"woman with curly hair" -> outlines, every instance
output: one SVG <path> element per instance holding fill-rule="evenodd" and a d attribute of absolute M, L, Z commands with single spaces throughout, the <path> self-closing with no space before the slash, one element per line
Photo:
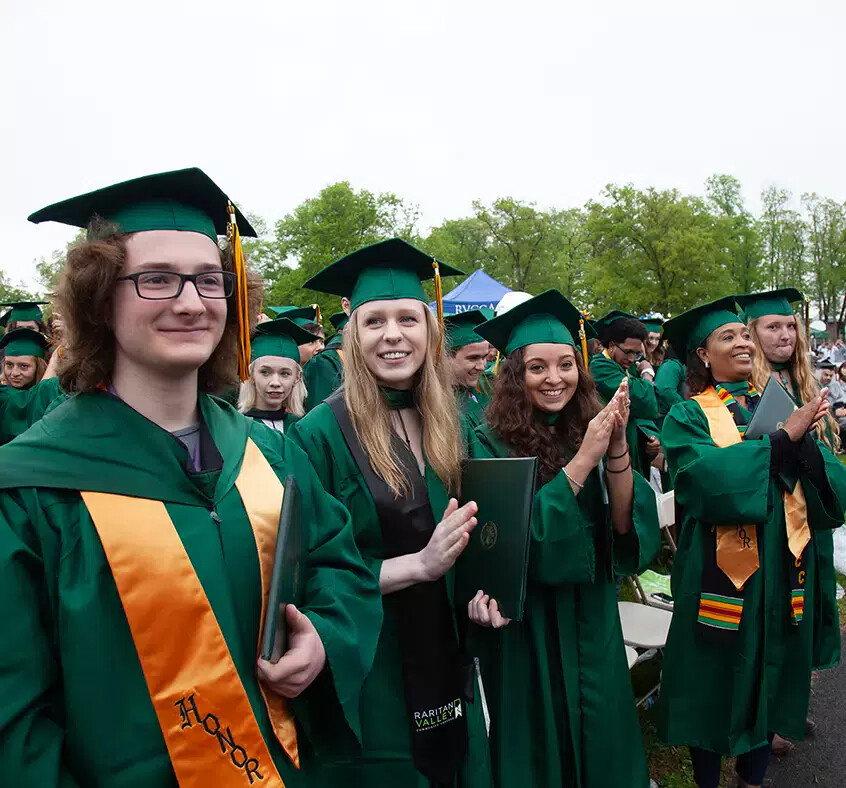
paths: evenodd
<path fill-rule="evenodd" d="M 339 746 L 341 734 L 358 732 L 357 696 L 373 654 L 380 616 L 376 584 L 356 549 L 348 514 L 322 489 L 306 457 L 296 446 L 209 394 L 243 374 L 248 362 L 247 329 L 260 285 L 244 268 L 237 227 L 251 234 L 248 223 L 202 170 L 189 169 L 133 180 L 52 205 L 29 218 L 88 227 L 88 238 L 70 249 L 57 298 L 66 326 L 59 377 L 70 397 L 0 452 L 0 594 L 8 608 L 0 635 L 0 785 L 109 786 L 239 785 L 292 786 L 307 784 L 316 745 Z M 284 480 L 295 474 L 302 501 L 303 567 L 301 606 L 286 606 L 289 649 L 276 664 L 256 658 L 267 603 Z M 228 230 L 234 244 L 222 251 L 217 238 Z M 333 719 L 332 732 L 320 720 Z"/>
<path fill-rule="evenodd" d="M 490 785 L 490 767 L 481 704 L 472 696 L 471 663 L 462 657 L 454 605 L 469 601 L 452 599 L 452 566 L 465 547 L 475 523 L 476 503 L 456 504 L 463 447 L 458 412 L 438 324 L 432 314 L 421 280 L 433 278 L 433 258 L 397 237 L 364 247 L 335 262 L 304 284 L 313 290 L 351 298 L 351 315 L 344 334 L 344 385 L 297 423 L 290 434 L 308 453 L 326 490 L 349 509 L 362 555 L 379 579 L 384 615 L 374 666 L 365 683 L 360 702 L 362 725 L 361 753 L 347 759 L 327 758 L 315 784 L 328 787 L 483 788 Z M 452 275 L 460 272 L 436 261 L 441 273 Z"/>
<path fill-rule="evenodd" d="M 474 329 L 505 354 L 487 413 L 487 424 L 476 428 L 472 454 L 477 457 L 538 457 L 539 469 L 531 527 L 531 541 L 524 615 L 520 623 L 503 620 L 496 602 L 480 590 L 467 609 L 475 625 L 469 635 L 471 650 L 479 655 L 491 716 L 490 742 L 496 784 L 502 788 L 605 787 L 647 788 L 649 781 L 617 609 L 615 574 L 632 574 L 645 568 L 658 550 L 659 534 L 655 494 L 645 480 L 633 470 L 626 439 L 629 405 L 626 379 L 603 408 L 576 344 L 581 314 L 559 291 L 549 290 Z"/>

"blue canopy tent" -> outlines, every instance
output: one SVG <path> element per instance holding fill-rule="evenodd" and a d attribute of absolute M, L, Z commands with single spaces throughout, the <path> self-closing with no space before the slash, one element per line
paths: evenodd
<path fill-rule="evenodd" d="M 450 292 L 443 296 L 444 314 L 451 315 L 482 307 L 494 309 L 505 293 L 511 292 L 509 288 L 504 286 L 480 269 L 474 272 Z M 433 301 L 430 306 L 434 311 L 435 307 Z"/>

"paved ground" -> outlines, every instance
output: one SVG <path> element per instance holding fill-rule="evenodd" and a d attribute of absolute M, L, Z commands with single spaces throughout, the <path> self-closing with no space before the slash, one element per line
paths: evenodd
<path fill-rule="evenodd" d="M 804 741 L 796 743 L 796 748 L 790 756 L 780 760 L 774 759 L 770 766 L 765 784 L 774 788 L 846 788 L 846 747 L 843 742 L 846 735 L 846 642 L 841 654 L 841 664 L 836 668 L 818 673 L 813 685 L 809 716 L 817 722 L 817 732 Z"/>

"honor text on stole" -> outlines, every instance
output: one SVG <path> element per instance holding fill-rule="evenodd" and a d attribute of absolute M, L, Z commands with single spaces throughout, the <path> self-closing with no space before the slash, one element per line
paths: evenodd
<path fill-rule="evenodd" d="M 178 709 L 182 722 L 181 726 L 182 730 L 199 725 L 210 736 L 214 737 L 218 743 L 223 754 L 228 752 L 231 762 L 237 768 L 243 770 L 251 785 L 256 779 L 261 780 L 265 779 L 259 771 L 260 766 L 257 759 L 249 756 L 243 747 L 235 743 L 234 736 L 228 726 L 224 729 L 218 717 L 210 713 L 201 715 L 197 707 L 193 693 L 177 700 L 174 704 Z"/>

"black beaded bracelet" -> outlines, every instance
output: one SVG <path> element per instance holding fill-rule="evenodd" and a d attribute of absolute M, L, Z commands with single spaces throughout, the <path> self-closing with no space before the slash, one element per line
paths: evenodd
<path fill-rule="evenodd" d="M 621 454 L 613 456 L 611 455 L 606 455 L 609 460 L 619 459 L 628 455 L 629 451 L 628 448 Z"/>
<path fill-rule="evenodd" d="M 606 468 L 607 473 L 622 473 L 631 468 L 632 462 L 631 464 L 631 459 L 630 459 L 627 465 L 623 468 L 618 470 L 614 470 L 607 467 Z"/>

